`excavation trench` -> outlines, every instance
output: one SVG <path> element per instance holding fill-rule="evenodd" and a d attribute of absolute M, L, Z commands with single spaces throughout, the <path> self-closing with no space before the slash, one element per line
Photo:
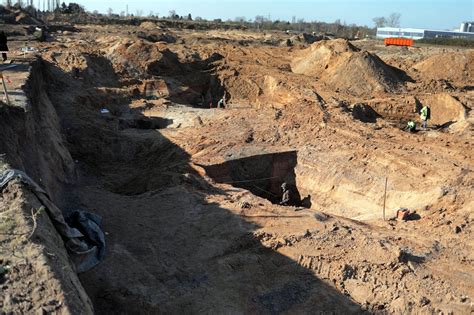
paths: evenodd
<path fill-rule="evenodd" d="M 222 205 L 219 196 L 227 194 L 219 187 L 209 187 L 189 165 L 191 157 L 189 153 L 155 129 L 164 128 L 173 122 L 167 119 L 138 116 L 109 120 L 100 115 L 101 104 L 83 105 L 80 88 L 70 92 L 71 86 L 60 85 L 69 77 L 54 67 L 44 69 L 44 64 L 36 64 L 30 80 L 34 116 L 24 122 L 26 133 L 18 122 L 3 126 L 3 134 L 12 135 L 11 142 L 2 150 L 14 157 L 12 166 L 23 169 L 43 184 L 56 202 L 66 211 L 81 207 L 102 216 L 107 237 L 107 253 L 104 261 L 94 269 L 82 275 L 81 280 L 98 313 L 192 313 L 255 313 L 270 314 L 302 310 L 312 313 L 322 309 L 345 313 L 359 310 L 358 306 L 284 255 L 263 246 L 252 234 L 259 226 Z M 369 218 L 380 206 L 381 168 L 372 168 L 370 186 L 357 168 L 349 172 L 349 161 L 329 152 L 310 155 L 301 151 L 284 151 L 249 155 L 243 154 L 218 164 L 204 166 L 206 172 L 215 182 L 239 187 L 279 205 L 282 200 L 282 184 L 286 183 L 291 194 L 287 206 L 323 207 L 326 211 L 353 217 L 365 215 Z M 421 195 L 394 185 L 387 203 L 394 210 L 398 200 L 417 201 L 420 206 L 437 196 L 435 188 Z M 63 81 L 45 87 L 43 75 L 62 75 Z M 35 144 L 34 151 L 20 143 Z M 363 214 L 350 209 L 365 209 Z"/>
<path fill-rule="evenodd" d="M 302 203 L 301 197 L 296 184 L 296 179 L 295 168 L 297 164 L 297 151 L 288 151 L 286 152 L 281 152 L 264 154 L 229 160 L 219 164 L 210 165 L 205 167 L 208 176 L 219 183 L 231 184 L 231 185 L 248 190 L 256 195 L 269 200 L 273 203 L 277 204 L 282 201 L 282 186 L 285 182 L 290 194 L 290 200 L 285 204 L 299 207 Z"/>

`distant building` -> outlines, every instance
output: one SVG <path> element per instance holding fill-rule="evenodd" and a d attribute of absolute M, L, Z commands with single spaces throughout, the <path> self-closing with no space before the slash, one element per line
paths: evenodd
<path fill-rule="evenodd" d="M 461 25 L 460 30 L 449 31 L 437 30 L 422 29 L 412 28 L 403 28 L 383 27 L 377 28 L 377 38 L 389 38 L 391 37 L 408 38 L 416 40 L 420 39 L 443 38 L 455 38 L 470 39 L 474 39 L 474 22 L 463 22 Z"/>

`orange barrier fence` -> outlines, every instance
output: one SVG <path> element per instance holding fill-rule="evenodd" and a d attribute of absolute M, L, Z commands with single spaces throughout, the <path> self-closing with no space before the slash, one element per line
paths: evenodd
<path fill-rule="evenodd" d="M 398 46 L 407 46 L 412 47 L 413 45 L 413 41 L 412 39 L 400 38 L 385 38 L 384 41 L 385 46 L 393 45 Z"/>

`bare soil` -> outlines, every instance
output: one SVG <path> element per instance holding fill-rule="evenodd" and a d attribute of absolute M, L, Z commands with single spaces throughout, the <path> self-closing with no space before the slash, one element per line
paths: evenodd
<path fill-rule="evenodd" d="M 474 311 L 473 166 L 472 69 L 474 62 L 472 50 L 419 47 L 405 49 L 383 46 L 379 41 L 322 41 L 306 47 L 291 47 L 269 44 L 263 33 L 212 31 L 206 32 L 159 29 L 176 37 L 176 43 L 154 42 L 135 36 L 152 26 L 140 26 L 76 26 L 79 32 L 66 35 L 57 33 L 50 42 L 38 44 L 42 52 L 29 73 L 31 89 L 27 89 L 33 110 L 43 114 L 2 115 L 3 129 L 18 135 L 18 121 L 25 121 L 44 133 L 29 132 L 24 148 L 17 139 L 0 135 L 0 150 L 11 165 L 24 170 L 41 183 L 65 212 L 81 208 L 102 215 L 107 236 L 107 254 L 104 262 L 79 277 L 96 313 L 257 313 L 261 314 L 366 313 L 445 313 L 466 314 Z M 10 299 L 24 289 L 24 280 L 7 273 L 4 284 L 8 290 L 2 306 L 8 312 L 21 312 L 27 307 Z M 419 121 L 417 110 L 426 103 L 433 109 L 428 129 L 412 133 L 402 130 L 409 118 Z M 305 203 L 286 206 L 279 205 L 281 183 L 288 182 Z M 36 309 L 48 298 L 61 302 L 54 311 L 64 311 L 68 300 L 47 291 L 27 306 Z M 408 222 L 395 219 L 399 207 L 417 211 Z M 22 199 L 8 190 L 3 192 L 3 199 L 22 203 Z M 228 109 L 216 109 L 217 101 L 225 95 Z M 276 40 L 286 41 L 287 34 L 271 34 Z M 437 71 L 436 62 L 448 67 L 450 71 Z M 38 287 L 41 280 L 32 280 L 31 287 Z M 105 116 L 99 112 L 104 107 L 111 112 Z M 27 160 L 45 161 L 39 166 Z M 383 189 L 387 180 L 386 201 Z"/>

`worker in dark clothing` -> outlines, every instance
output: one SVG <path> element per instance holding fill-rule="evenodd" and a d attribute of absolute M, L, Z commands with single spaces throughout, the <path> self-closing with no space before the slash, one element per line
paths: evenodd
<path fill-rule="evenodd" d="M 5 62 L 7 59 L 7 53 L 6 53 L 8 50 L 7 41 L 7 37 L 4 31 L 0 31 L 0 50 L 2 53 L 3 61 Z"/>
<path fill-rule="evenodd" d="M 300 206 L 301 204 L 301 197 L 299 193 L 295 184 L 289 184 L 288 182 L 284 182 L 281 186 L 282 192 L 282 198 L 280 204 L 280 205 L 289 206 Z"/>
<path fill-rule="evenodd" d="M 290 199 L 290 191 L 287 183 L 285 181 L 281 186 L 283 194 L 282 195 L 282 199 L 280 203 L 282 205 L 289 205 Z"/>

